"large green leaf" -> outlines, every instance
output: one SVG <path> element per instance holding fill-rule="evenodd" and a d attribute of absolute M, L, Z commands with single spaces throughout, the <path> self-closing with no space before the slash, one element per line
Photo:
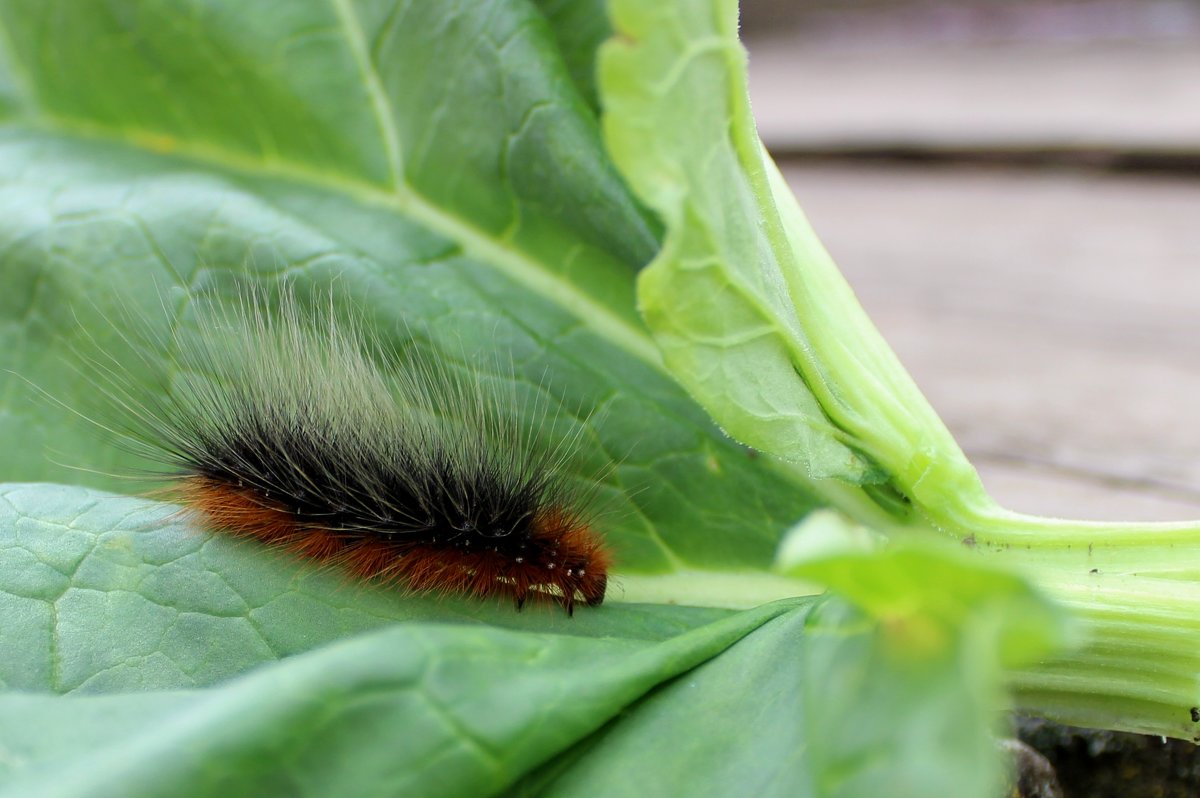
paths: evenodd
<path fill-rule="evenodd" d="M 821 371 L 834 352 L 796 309 L 798 291 L 841 296 L 842 287 L 773 282 L 812 241 L 750 129 L 731 2 L 614 3 L 618 32 L 596 83 L 597 46 L 610 29 L 598 1 L 467 0 L 412 3 L 399 0 L 112 0 L 63 6 L 36 0 L 0 0 L 0 358 L 1 478 L 67 481 L 137 493 L 142 484 L 121 479 L 140 463 L 71 418 L 98 403 L 85 364 L 100 349 L 129 365 L 129 391 L 152 391 L 173 373 L 172 343 L 202 322 L 194 300 L 286 283 L 302 300 L 331 293 L 388 346 L 418 340 L 479 379 L 512 378 L 559 415 L 555 433 L 580 436 L 579 477 L 604 474 L 599 522 L 619 560 L 607 605 L 575 613 L 398 594 L 194 527 L 171 506 L 78 487 L 15 483 L 0 488 L 0 789 L 7 795 L 486 795 L 510 788 L 527 794 L 725 794 L 848 795 L 902 767 L 910 794 L 942 790 L 955 773 L 974 772 L 970 795 L 992 775 L 983 719 L 996 683 L 993 636 L 959 646 L 918 679 L 886 657 L 877 631 L 795 598 L 797 580 L 768 572 L 782 532 L 838 490 L 726 439 L 672 378 L 677 378 L 742 439 L 826 474 L 902 489 L 953 447 L 935 432 L 907 463 L 894 456 L 909 441 L 884 397 L 913 391 L 885 357 L 877 390 L 861 402 L 829 403 L 840 382 Z M 641 290 L 657 344 L 634 309 L 634 274 L 654 258 Z M 127 356 L 130 331 L 151 350 L 147 361 Z M 666 225 L 661 255 L 659 222 L 628 191 L 627 179 Z M 904 747 L 910 721 L 930 751 Z M 983 594 L 1019 592 L 1022 582 L 1002 580 Z M 954 770 L 934 770 L 942 754 L 962 755 Z M 603 143 L 596 115 L 610 114 Z"/>
<path fill-rule="evenodd" d="M 84 405 L 91 386 L 69 363 L 96 346 L 112 349 L 132 316 L 155 336 L 197 324 L 190 296 L 233 291 L 238 280 L 291 281 L 301 293 L 325 286 L 367 318 L 383 340 L 398 343 L 416 329 L 453 357 L 480 351 L 498 354 L 532 390 L 543 390 L 566 424 L 586 426 L 579 468 L 609 474 L 601 498 L 602 522 L 625 572 L 688 574 L 666 598 L 702 598 L 705 572 L 739 573 L 766 567 L 781 531 L 814 505 L 806 483 L 726 440 L 666 375 L 633 307 L 633 275 L 658 247 L 652 224 L 629 194 L 602 149 L 595 115 L 569 76 L 554 34 L 567 35 L 566 9 L 554 10 L 556 29 L 524 0 L 480 3 L 212 2 L 82 4 L 67 15 L 38 0 L 0 2 L 8 54 L 25 109 L 0 129 L 0 262 L 6 290 L 0 298 L 4 365 L 69 407 Z M 95 473 L 127 473 L 134 461 L 71 419 L 70 412 L 6 373 L 0 388 L 0 433 L 9 444 L 0 477 L 79 482 L 131 492 L 139 486 Z M 589 62 L 602 21 L 594 20 L 576 58 Z M 131 379 L 149 391 L 154 375 L 134 370 Z"/>

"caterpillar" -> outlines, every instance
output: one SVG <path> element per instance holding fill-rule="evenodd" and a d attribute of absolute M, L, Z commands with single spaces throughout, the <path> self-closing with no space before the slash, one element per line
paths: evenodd
<path fill-rule="evenodd" d="M 262 296 L 243 296 L 231 305 L 202 309 L 199 335 L 174 338 L 174 372 L 153 392 L 135 394 L 119 357 L 100 358 L 97 383 L 121 420 L 107 426 L 130 448 L 164 467 L 165 492 L 209 528 L 269 544 L 322 563 L 340 566 L 366 579 L 398 585 L 412 591 L 510 599 L 519 611 L 529 601 L 553 602 L 572 615 L 578 602 L 595 607 L 604 601 L 611 555 L 588 519 L 589 491 L 570 486 L 563 473 L 578 449 L 578 435 L 548 446 L 541 438 L 548 420 L 544 401 L 534 408 L 542 421 L 532 428 L 515 414 L 516 391 L 487 386 L 479 378 L 456 376 L 445 363 L 414 349 L 403 357 L 367 333 L 361 321 L 338 319 L 332 307 L 305 312 L 286 291 L 273 309 Z"/>

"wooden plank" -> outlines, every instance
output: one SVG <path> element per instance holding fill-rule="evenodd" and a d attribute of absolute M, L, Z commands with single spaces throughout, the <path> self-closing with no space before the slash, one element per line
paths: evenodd
<path fill-rule="evenodd" d="M 1187 519 L 1200 516 L 1200 315 L 1200 184 L 1174 180 L 1063 173 L 793 166 L 784 170 L 806 211 L 872 317 L 978 467 L 989 489 L 1010 508 L 1052 515 L 1115 520 Z"/>
<path fill-rule="evenodd" d="M 1071 150 L 1192 154 L 1200 152 L 1200 39 L 1065 46 L 1060 43 L 981 46 L 833 46 L 805 37 L 780 35 L 749 41 L 751 92 L 761 135 L 769 148 L 778 154 L 849 150 Z"/>

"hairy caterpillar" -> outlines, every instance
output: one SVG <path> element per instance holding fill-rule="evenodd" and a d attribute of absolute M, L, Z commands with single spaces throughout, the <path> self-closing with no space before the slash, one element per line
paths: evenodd
<path fill-rule="evenodd" d="M 598 606 L 605 597 L 610 554 L 585 518 L 586 492 L 571 488 L 561 474 L 577 443 L 572 437 L 549 447 L 513 413 L 514 394 L 453 373 L 443 362 L 413 352 L 403 358 L 387 350 L 356 322 L 338 322 L 331 308 L 306 315 L 286 291 L 278 309 L 270 311 L 262 298 L 246 297 L 227 310 L 208 309 L 199 336 L 175 339 L 177 371 L 152 395 L 133 394 L 120 359 L 109 355 L 96 364 L 101 389 L 122 418 L 113 428 L 130 448 L 168 467 L 169 494 L 213 529 L 255 539 L 325 563 L 338 564 L 363 577 L 401 585 L 411 590 L 510 598 L 519 610 L 527 601 L 555 601 L 571 615 L 577 602 Z"/>

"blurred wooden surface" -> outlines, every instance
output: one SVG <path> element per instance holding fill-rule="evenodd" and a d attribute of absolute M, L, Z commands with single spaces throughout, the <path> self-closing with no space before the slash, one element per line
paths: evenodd
<path fill-rule="evenodd" d="M 1200 517 L 1200 318 L 1200 173 L 1116 174 L 1102 169 L 1038 167 L 998 159 L 988 167 L 962 164 L 955 151 L 973 147 L 1138 149 L 1149 153 L 1200 152 L 1200 39 L 1117 44 L 1015 45 L 874 48 L 787 37 L 775 29 L 766 40 L 750 38 L 752 94 L 765 139 L 781 156 L 785 173 L 816 228 L 874 320 L 979 469 L 990 491 L 1009 508 L 1045 514 L 1112 520 L 1180 520 Z M 933 155 L 922 163 L 880 160 L 854 162 L 846 147 L 890 141 L 911 143 Z"/>
<path fill-rule="evenodd" d="M 980 471 L 994 495 L 1012 509 L 1055 515 L 1115 520 L 1184 519 L 1200 517 L 1200 373 L 1200 183 L 1091 175 L 836 166 L 790 166 L 784 171 L 814 225 L 871 316 Z"/>
<path fill-rule="evenodd" d="M 909 48 L 880 46 L 869 49 L 804 46 L 786 38 L 771 37 L 752 50 L 752 84 L 756 116 L 763 139 L 775 152 L 810 152 L 825 149 L 1065 150 L 1200 153 L 1200 41 L 1064 46 L 1045 45 Z"/>

